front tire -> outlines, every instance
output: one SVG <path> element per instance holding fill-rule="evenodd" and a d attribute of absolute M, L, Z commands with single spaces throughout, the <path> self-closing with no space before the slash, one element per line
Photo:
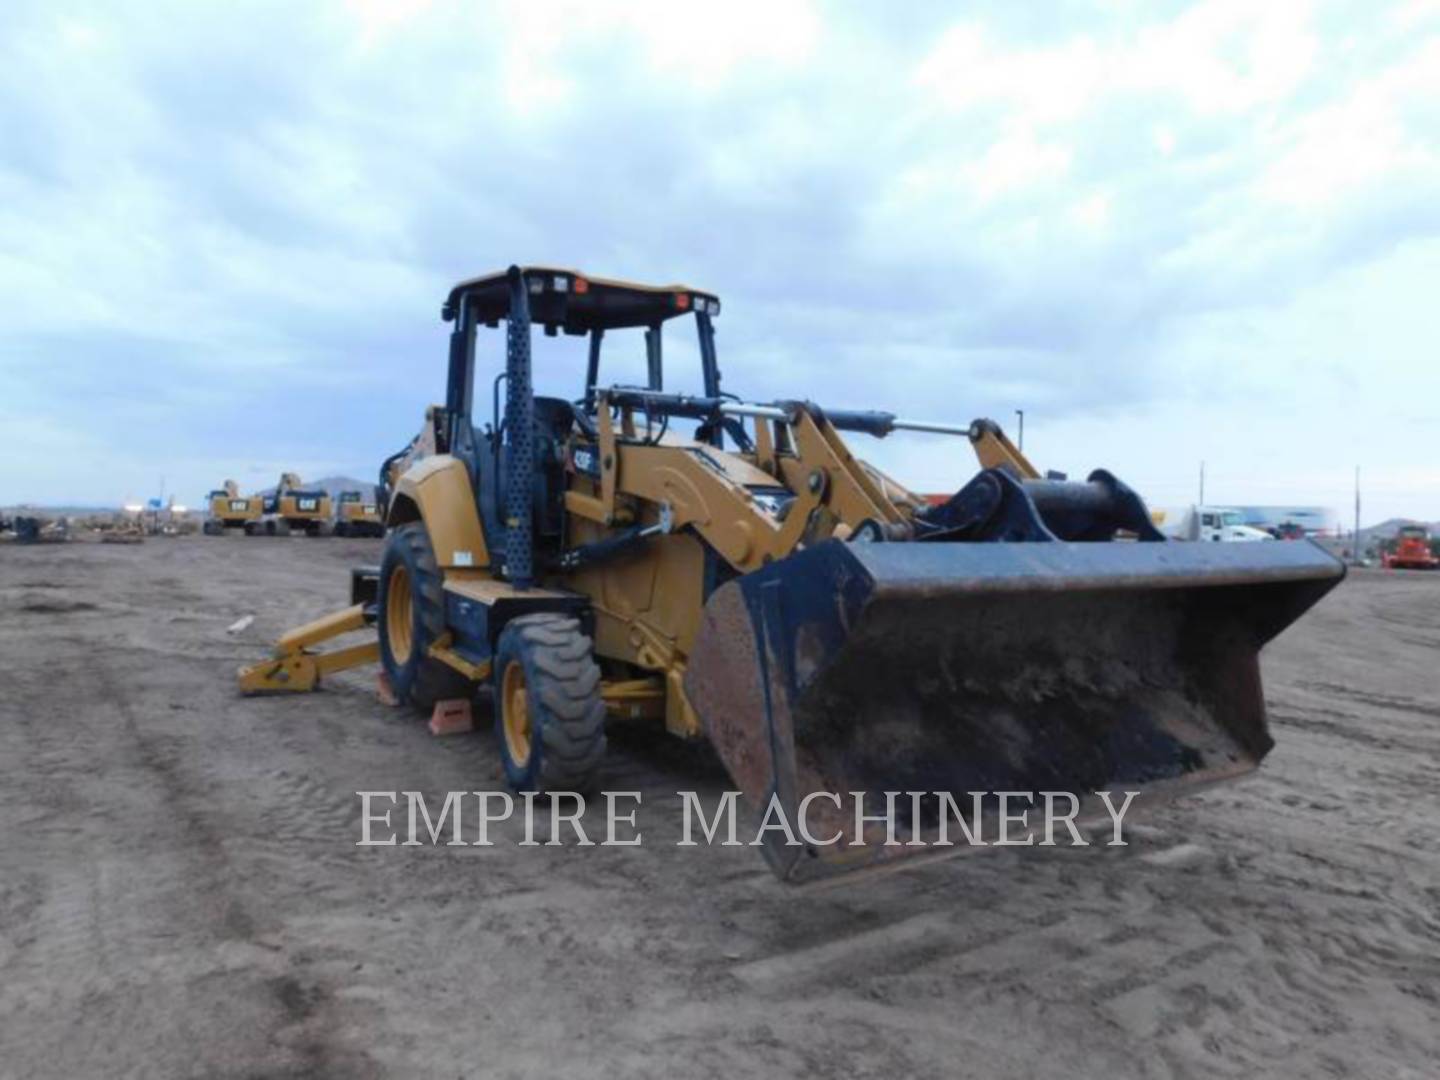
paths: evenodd
<path fill-rule="evenodd" d="M 600 693 L 600 671 L 594 660 L 592 644 L 573 617 L 550 612 L 517 617 L 506 625 L 497 644 L 494 665 L 495 722 L 501 757 L 508 782 L 518 791 L 585 791 L 591 788 L 605 751 L 606 709 Z"/>
<path fill-rule="evenodd" d="M 471 697 L 474 691 L 469 681 L 441 661 L 427 655 L 429 647 L 445 630 L 442 576 L 423 522 L 411 522 L 396 529 L 390 536 L 382 557 L 378 587 L 377 621 L 382 665 L 397 698 L 427 712 L 440 700 Z"/>

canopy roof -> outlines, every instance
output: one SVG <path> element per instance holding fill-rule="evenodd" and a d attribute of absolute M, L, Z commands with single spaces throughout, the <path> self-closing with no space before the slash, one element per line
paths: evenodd
<path fill-rule="evenodd" d="M 533 266 L 521 268 L 529 288 L 531 322 L 581 335 L 595 329 L 651 326 L 665 320 L 699 310 L 711 316 L 719 315 L 720 303 L 715 294 L 680 284 L 654 286 L 594 277 L 572 269 Z M 492 326 L 508 316 L 509 288 L 507 272 L 501 271 L 459 282 L 451 291 L 441 312 L 446 321 L 454 320 L 463 301 L 475 311 L 478 321 Z"/>

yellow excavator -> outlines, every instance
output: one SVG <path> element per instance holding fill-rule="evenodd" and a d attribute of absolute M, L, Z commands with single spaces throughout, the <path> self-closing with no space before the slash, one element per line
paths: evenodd
<path fill-rule="evenodd" d="M 583 790 L 597 779 L 610 722 L 636 724 L 711 743 L 758 822 L 774 803 L 794 822 L 803 803 L 846 821 L 858 793 L 880 807 L 887 792 L 928 792 L 902 812 L 898 846 L 846 837 L 795 846 L 766 829 L 762 850 L 778 876 L 796 882 L 925 855 L 942 813 L 974 792 L 1065 792 L 1093 806 L 1095 793 L 1122 789 L 1163 796 L 1254 770 L 1269 748 L 1257 653 L 1343 577 L 1343 564 L 1312 544 L 1214 545 L 1169 541 L 1156 530 L 1139 495 L 1103 469 L 1078 482 L 1040 474 L 993 422 L 931 423 L 795 400 L 748 404 L 722 390 L 714 334 L 719 298 L 688 286 L 649 287 L 532 265 L 461 282 L 447 296 L 442 315 L 451 325 L 446 403 L 437 417 L 439 444 L 400 474 L 387 505 L 388 538 L 380 566 L 352 572 L 351 606 L 282 636 L 270 658 L 239 672 L 244 693 L 313 689 L 330 672 L 379 661 L 397 697 L 425 710 L 443 698 L 489 696 L 504 774 L 516 790 Z M 981 470 L 946 500 L 921 498 L 855 455 L 846 436 L 884 437 L 898 431 L 931 433 L 938 453 L 967 440 Z M 531 337 L 534 326 L 587 343 L 586 381 L 576 397 L 537 396 L 532 385 Z M 665 391 L 661 332 L 684 319 L 698 334 L 701 394 Z M 643 331 L 646 384 L 604 386 L 599 375 L 607 335 Z M 504 324 L 505 346 L 487 424 L 475 424 L 476 338 Z M 316 647 L 349 632 L 366 638 L 327 652 Z"/>
<path fill-rule="evenodd" d="M 335 517 L 332 526 L 333 535 L 340 537 L 382 537 L 386 529 L 377 501 L 366 501 L 361 491 L 346 490 L 338 494 Z"/>
<path fill-rule="evenodd" d="M 208 535 L 223 535 L 226 529 L 233 528 L 246 529 L 250 523 L 260 521 L 264 512 L 262 496 L 242 496 L 235 480 L 225 480 L 223 488 L 212 490 L 208 496 L 208 513 L 203 525 L 203 532 Z"/>
<path fill-rule="evenodd" d="M 246 535 L 287 536 L 294 531 L 302 531 L 308 536 L 328 535 L 332 510 L 329 493 L 322 489 L 306 489 L 301 479 L 296 473 L 284 472 L 274 492 L 262 497 L 263 513 L 258 520 L 247 522 L 245 526 Z"/>

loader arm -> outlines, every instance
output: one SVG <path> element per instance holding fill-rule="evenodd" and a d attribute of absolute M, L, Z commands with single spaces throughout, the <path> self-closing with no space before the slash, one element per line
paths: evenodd
<path fill-rule="evenodd" d="M 1001 468 L 1010 471 L 1023 479 L 1039 479 L 1041 474 L 993 420 L 981 419 L 971 423 L 969 438 L 977 458 L 983 468 Z"/>
<path fill-rule="evenodd" d="M 904 532 L 908 513 L 886 496 L 880 482 L 852 455 L 841 436 L 818 409 L 796 405 L 787 426 L 786 449 L 775 453 L 777 476 L 705 444 L 652 444 L 618 434 L 610 420 L 608 402 L 601 394 L 597 449 L 602 475 L 596 493 L 573 492 L 567 506 L 604 524 L 631 520 L 634 500 L 670 507 L 674 528 L 691 527 L 738 572 L 745 573 L 793 553 L 803 542 L 825 539 L 843 525 L 845 535 L 867 521 L 876 521 Z M 782 518 L 767 511 L 750 489 L 775 485 L 778 479 L 794 498 Z M 628 410 L 622 409 L 621 431 L 636 429 Z"/>
<path fill-rule="evenodd" d="M 845 540 L 867 522 L 886 540 L 911 538 L 916 503 L 910 495 L 858 459 L 823 410 L 808 403 L 785 403 L 783 418 L 756 417 L 755 451 L 746 455 L 725 454 L 705 444 L 651 444 L 638 437 L 632 407 L 620 406 L 618 432 L 606 393 L 598 394 L 597 454 L 602 466 L 597 492 L 571 491 L 566 504 L 572 511 L 607 525 L 634 520 L 634 500 L 671 505 L 675 527 L 691 526 L 739 572 L 748 572 L 794 552 L 798 547 L 834 536 Z M 982 468 L 1003 470 L 1020 481 L 1039 481 L 1040 473 L 993 421 L 980 419 L 965 431 Z M 782 522 L 764 511 L 749 490 L 778 480 L 796 498 Z"/>

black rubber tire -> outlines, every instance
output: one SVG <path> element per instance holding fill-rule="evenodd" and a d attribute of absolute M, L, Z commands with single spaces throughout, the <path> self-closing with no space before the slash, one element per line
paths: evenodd
<path fill-rule="evenodd" d="M 349 527 L 346 522 L 340 521 L 335 524 L 333 532 L 336 537 L 345 538 L 349 535 Z"/>
<path fill-rule="evenodd" d="M 517 791 L 590 791 L 606 749 L 606 708 L 601 696 L 601 672 L 594 659 L 592 643 L 574 617 L 553 613 L 541 613 L 513 618 L 500 635 L 494 659 L 494 709 L 497 739 L 507 780 Z M 519 664 L 524 674 L 531 732 L 528 758 L 522 763 L 512 757 L 505 729 L 504 673 L 511 664 Z"/>
<path fill-rule="evenodd" d="M 398 700 L 428 713 L 439 700 L 474 697 L 475 686 L 452 668 L 426 654 L 429 647 L 445 630 L 442 576 L 423 522 L 410 522 L 391 532 L 382 557 L 377 594 L 377 624 L 382 666 Z M 412 647 L 403 664 L 394 656 L 387 631 L 388 621 L 387 604 L 390 591 L 390 579 L 397 566 L 403 566 L 409 578 L 411 599 L 410 628 Z"/>
<path fill-rule="evenodd" d="M 257 535 L 259 531 L 258 523 L 254 522 L 247 522 L 243 527 L 244 535 L 252 537 Z"/>

